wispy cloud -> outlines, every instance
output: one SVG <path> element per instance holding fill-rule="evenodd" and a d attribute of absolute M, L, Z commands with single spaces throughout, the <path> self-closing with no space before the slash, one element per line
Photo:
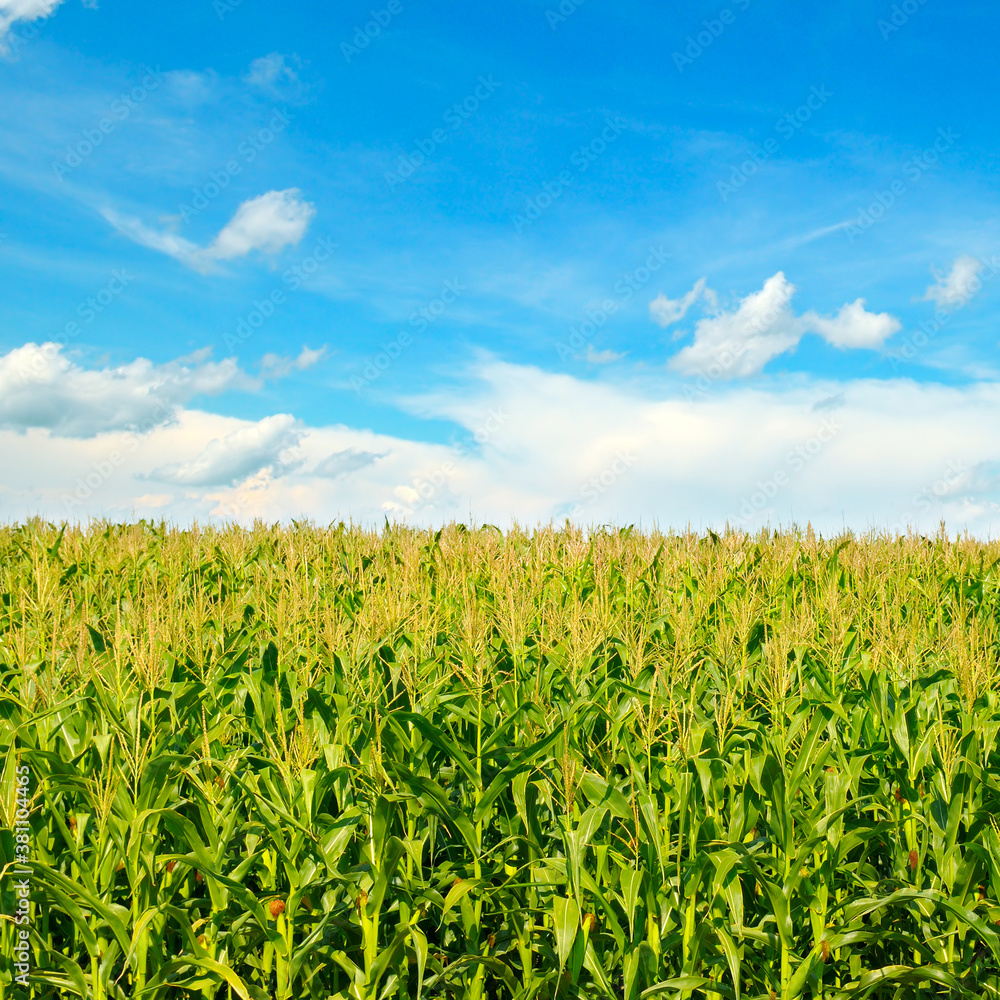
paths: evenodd
<path fill-rule="evenodd" d="M 979 276 L 984 266 L 980 260 L 970 255 L 961 255 L 954 262 L 948 274 L 936 273 L 937 281 L 928 287 L 923 297 L 923 301 L 931 301 L 940 307 L 951 310 L 964 306 L 983 285 Z"/>
<path fill-rule="evenodd" d="M 271 191 L 242 203 L 232 218 L 209 245 L 203 248 L 169 230 L 152 228 L 133 216 L 124 215 L 111 208 L 104 208 L 101 213 L 121 233 L 141 245 L 173 257 L 188 266 L 203 272 L 211 270 L 217 262 L 244 257 L 256 251 L 268 255 L 276 255 L 287 247 L 297 245 L 305 234 L 315 213 L 315 206 L 303 200 L 299 188 Z"/>

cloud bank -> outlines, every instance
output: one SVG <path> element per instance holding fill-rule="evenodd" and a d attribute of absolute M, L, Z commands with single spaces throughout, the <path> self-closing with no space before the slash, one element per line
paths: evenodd
<path fill-rule="evenodd" d="M 806 382 L 783 391 L 734 385 L 698 400 L 683 399 L 677 384 L 666 381 L 658 389 L 580 379 L 489 359 L 470 371 L 467 394 L 435 393 L 397 402 L 405 409 L 455 425 L 452 444 L 429 443 L 342 425 L 310 426 L 285 413 L 250 421 L 196 410 L 182 400 L 244 384 L 247 377 L 226 362 L 190 361 L 157 366 L 141 360 L 119 369 L 85 369 L 55 354 L 33 384 L 46 404 L 7 403 L 19 363 L 41 349 L 29 345 L 0 358 L 4 406 L 0 428 L 0 449 L 7 471 L 0 489 L 0 517 L 13 521 L 32 513 L 54 518 L 163 516 L 182 523 L 210 519 L 251 521 L 308 517 L 324 523 L 349 518 L 375 525 L 389 519 L 433 525 L 452 520 L 531 525 L 569 518 L 581 524 L 619 523 L 701 528 L 811 522 L 819 530 L 916 527 L 933 532 L 943 517 L 952 527 L 988 536 L 1000 526 L 1000 444 L 993 429 L 1000 421 L 1000 383 L 986 382 L 959 388 L 905 381 Z M 155 419 L 139 434 L 130 427 L 150 409 L 146 396 L 167 392 L 175 402 L 169 420 Z"/>

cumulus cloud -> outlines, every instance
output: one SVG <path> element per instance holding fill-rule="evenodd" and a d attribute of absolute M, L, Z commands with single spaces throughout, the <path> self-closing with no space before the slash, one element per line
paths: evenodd
<path fill-rule="evenodd" d="M 147 478 L 186 487 L 233 485 L 263 471 L 285 471 L 294 464 L 289 453 L 299 442 L 303 433 L 294 417 L 282 414 L 269 417 L 209 442 L 201 452 L 189 461 L 158 466 L 149 474 Z"/>
<path fill-rule="evenodd" d="M 300 189 L 293 188 L 280 191 L 272 191 L 241 204 L 233 217 L 203 254 L 206 259 L 226 260 L 244 256 L 255 250 L 275 254 L 290 245 L 296 245 L 304 235 L 315 212 L 315 206 L 302 200 Z"/>
<path fill-rule="evenodd" d="M 790 301 L 796 290 L 781 271 L 766 281 L 761 291 L 749 295 L 741 301 L 736 310 L 704 318 L 696 326 L 693 344 L 681 350 L 671 361 L 671 367 L 676 371 L 687 374 L 699 373 L 725 357 L 727 377 L 745 377 L 759 372 L 770 359 L 795 347 L 803 335 L 802 324 L 791 310 Z"/>
<path fill-rule="evenodd" d="M 234 358 L 212 363 L 204 354 L 160 365 L 143 358 L 115 368 L 85 369 L 66 357 L 59 343 L 28 344 L 0 356 L 0 427 L 22 432 L 30 428 L 44 428 L 63 436 L 83 437 L 114 430 L 147 427 L 170 420 L 176 408 L 201 395 L 215 395 L 235 389 L 253 390 L 260 384 L 240 370 Z"/>
<path fill-rule="evenodd" d="M 315 214 L 315 206 L 303 200 L 299 188 L 271 191 L 242 203 L 232 218 L 209 245 L 203 248 L 169 230 L 158 230 L 150 227 L 137 218 L 119 213 L 110 207 L 102 210 L 104 217 L 124 235 L 141 245 L 168 255 L 200 271 L 210 270 L 216 262 L 246 256 L 255 251 L 272 255 L 300 242 Z"/>
<path fill-rule="evenodd" d="M 327 355 L 326 347 L 314 350 L 304 347 L 300 354 L 294 358 L 268 353 L 261 359 L 260 368 L 261 375 L 266 378 L 281 378 L 289 375 L 296 371 L 306 370 L 318 363 Z"/>
<path fill-rule="evenodd" d="M 0 52 L 6 51 L 6 37 L 12 25 L 18 22 L 28 22 L 52 16 L 57 7 L 61 5 L 62 0 L 0 0 Z"/>
<path fill-rule="evenodd" d="M 865 300 L 860 298 L 853 303 L 845 305 L 834 317 L 823 317 L 811 311 L 803 317 L 805 329 L 819 334 L 832 345 L 839 348 L 859 348 L 876 349 L 881 347 L 887 339 L 901 329 L 901 322 L 887 313 L 870 313 L 865 308 Z"/>
<path fill-rule="evenodd" d="M 867 312 L 864 298 L 845 305 L 833 316 L 824 317 L 813 311 L 797 316 L 790 304 L 796 289 L 781 271 L 766 281 L 762 289 L 745 297 L 734 310 L 720 312 L 702 319 L 696 325 L 693 343 L 680 351 L 670 362 L 672 369 L 685 374 L 696 374 L 712 370 L 716 377 L 732 378 L 745 377 L 759 373 L 771 359 L 795 348 L 806 333 L 816 333 L 838 349 L 859 348 L 876 349 L 901 328 L 900 322 L 889 314 Z"/>
<path fill-rule="evenodd" d="M 942 308 L 953 310 L 963 307 L 983 287 L 979 276 L 984 267 L 980 260 L 970 255 L 961 255 L 954 262 L 948 275 L 936 273 L 937 281 L 928 287 L 923 297 L 923 301 L 931 301 Z"/>
<path fill-rule="evenodd" d="M 692 306 L 706 291 L 706 284 L 707 278 L 700 278 L 691 290 L 679 299 L 671 300 L 662 293 L 649 304 L 650 316 L 657 324 L 664 328 L 682 320 Z"/>

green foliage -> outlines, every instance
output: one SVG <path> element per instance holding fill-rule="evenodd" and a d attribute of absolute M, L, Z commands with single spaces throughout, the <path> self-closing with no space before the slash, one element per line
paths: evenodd
<path fill-rule="evenodd" d="M 964 539 L 815 538 L 812 532 L 757 536 L 558 531 L 361 529 L 339 526 L 178 531 L 146 523 L 73 530 L 37 522 L 0 529 L 0 849 L 4 915 L 15 913 L 15 768 L 31 769 L 31 988 L 36 997 L 453 998 L 891 998 L 1000 996 L 1000 708 L 997 693 L 1000 546 Z M 0 952 L 11 956 L 17 927 L 8 915 L 0 920 Z M 19 995 L 9 961 L 0 971 L 0 1000 Z"/>

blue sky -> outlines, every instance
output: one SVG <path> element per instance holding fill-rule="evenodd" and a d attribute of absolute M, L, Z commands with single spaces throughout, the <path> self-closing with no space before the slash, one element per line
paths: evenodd
<path fill-rule="evenodd" d="M 997 515 L 997 316 L 1000 306 L 996 132 L 989 108 L 1000 14 L 987 2 L 859 2 L 831 7 L 748 0 L 680 5 L 527 2 L 459 7 L 420 0 L 285 8 L 255 0 L 182 0 L 165 8 L 104 0 L 0 0 L 0 298 L 0 517 L 209 519 L 514 520 L 757 526 L 809 521 L 825 529 L 948 525 L 989 535 Z"/>

